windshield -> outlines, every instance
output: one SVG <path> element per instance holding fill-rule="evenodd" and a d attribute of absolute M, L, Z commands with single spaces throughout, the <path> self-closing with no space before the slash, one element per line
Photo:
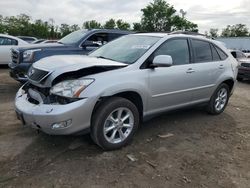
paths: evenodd
<path fill-rule="evenodd" d="M 69 44 L 73 44 L 77 43 L 82 39 L 84 35 L 87 31 L 88 30 L 79 30 L 74 32 L 73 32 L 65 36 L 65 37 L 58 41 L 58 43 Z"/>
<path fill-rule="evenodd" d="M 107 44 L 93 52 L 88 56 L 103 58 L 112 60 L 128 64 L 131 64 L 138 60 L 144 53 L 160 39 L 159 37 L 146 36 L 140 35 L 128 35 L 121 37 Z"/>

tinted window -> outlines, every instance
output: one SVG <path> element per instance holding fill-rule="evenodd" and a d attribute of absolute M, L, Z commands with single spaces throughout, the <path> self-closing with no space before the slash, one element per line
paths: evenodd
<path fill-rule="evenodd" d="M 219 55 L 214 46 L 212 44 L 211 47 L 212 53 L 213 61 L 220 61 L 221 60 Z"/>
<path fill-rule="evenodd" d="M 219 47 L 215 46 L 216 49 L 222 61 L 223 60 L 224 60 L 228 57 L 226 53 L 222 51 Z"/>
<path fill-rule="evenodd" d="M 189 53 L 189 48 L 187 39 L 175 39 L 166 42 L 158 48 L 155 52 L 153 56 L 162 55 L 169 55 L 172 57 L 173 61 L 173 65 L 176 65 L 187 64 L 190 62 Z"/>
<path fill-rule="evenodd" d="M 212 61 L 212 54 L 211 50 L 210 45 L 208 42 L 199 40 L 192 40 L 192 44 L 195 56 L 195 62 L 198 63 L 203 62 L 207 62 Z"/>
<path fill-rule="evenodd" d="M 72 45 L 73 44 L 80 42 L 81 40 L 87 32 L 87 30 L 80 30 L 73 32 L 65 36 L 65 37 L 58 41 L 60 43 Z"/>
<path fill-rule="evenodd" d="M 108 41 L 108 33 L 98 33 L 94 34 L 87 39 L 86 42 L 87 40 L 87 44 L 96 44 L 97 47 L 101 46 L 107 43 Z"/>
<path fill-rule="evenodd" d="M 231 53 L 234 58 L 238 57 L 236 56 L 236 52 L 234 51 L 233 51 Z"/>
<path fill-rule="evenodd" d="M 0 45 L 17 45 L 18 43 L 16 40 L 4 37 L 0 37 Z"/>

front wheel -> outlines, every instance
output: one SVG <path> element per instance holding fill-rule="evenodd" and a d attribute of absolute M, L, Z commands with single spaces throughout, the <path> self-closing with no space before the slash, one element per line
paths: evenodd
<path fill-rule="evenodd" d="M 207 109 L 208 113 L 216 115 L 222 113 L 226 107 L 229 99 L 229 88 L 227 84 L 223 83 L 216 89 L 216 90 L 212 96 L 207 107 Z"/>
<path fill-rule="evenodd" d="M 111 150 L 118 149 L 128 144 L 132 139 L 139 125 L 139 113 L 137 107 L 133 103 L 126 99 L 118 97 L 113 97 L 106 100 L 100 104 L 100 105 L 94 113 L 92 120 L 91 131 L 91 136 L 94 142 L 105 150 Z"/>

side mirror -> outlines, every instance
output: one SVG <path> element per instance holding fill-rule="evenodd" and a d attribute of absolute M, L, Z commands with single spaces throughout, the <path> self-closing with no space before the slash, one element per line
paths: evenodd
<path fill-rule="evenodd" d="M 167 55 L 159 55 L 154 58 L 152 63 L 153 67 L 169 67 L 173 65 L 173 61 L 171 56 Z"/>

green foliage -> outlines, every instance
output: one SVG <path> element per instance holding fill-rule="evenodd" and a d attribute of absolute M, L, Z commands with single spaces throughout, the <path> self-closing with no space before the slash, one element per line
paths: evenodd
<path fill-rule="evenodd" d="M 142 27 L 141 23 L 133 23 L 133 30 L 136 31 L 142 31 Z"/>
<path fill-rule="evenodd" d="M 245 24 L 237 24 L 235 25 L 229 25 L 225 28 L 222 31 L 221 36 L 224 37 L 240 37 L 249 36 L 249 32 L 248 29 Z"/>
<path fill-rule="evenodd" d="M 106 21 L 106 22 L 103 27 L 106 29 L 114 29 L 116 27 L 116 23 L 114 19 L 111 18 L 110 20 Z"/>
<path fill-rule="evenodd" d="M 177 30 L 181 30 L 198 31 L 198 25 L 191 22 L 177 15 L 176 16 L 176 11 L 173 6 L 168 4 L 165 0 L 155 0 L 140 11 L 144 12 L 143 13 L 141 21 L 141 26 L 137 25 L 139 24 L 133 25 L 137 27 L 135 30 L 141 29 L 141 31 L 156 32 L 170 31 Z"/>
<path fill-rule="evenodd" d="M 125 22 L 121 19 L 117 20 L 116 23 L 117 29 L 124 30 L 129 30 L 130 28 L 130 24 L 126 22 Z"/>
<path fill-rule="evenodd" d="M 65 24 L 61 24 L 60 28 L 57 26 L 53 25 L 53 19 L 50 19 L 51 24 L 47 21 L 44 21 L 40 19 L 34 21 L 33 22 L 31 17 L 27 15 L 23 14 L 21 14 L 17 16 L 4 17 L 0 14 L 0 33 L 4 33 L 16 36 L 33 36 L 38 38 L 53 39 L 57 39 L 62 37 L 73 31 L 80 29 L 78 25 L 75 24 L 70 26 L 71 25 Z"/>
<path fill-rule="evenodd" d="M 88 29 L 97 29 L 102 28 L 101 24 L 95 20 L 90 20 L 92 21 L 87 21 L 83 23 L 83 28 Z"/>

